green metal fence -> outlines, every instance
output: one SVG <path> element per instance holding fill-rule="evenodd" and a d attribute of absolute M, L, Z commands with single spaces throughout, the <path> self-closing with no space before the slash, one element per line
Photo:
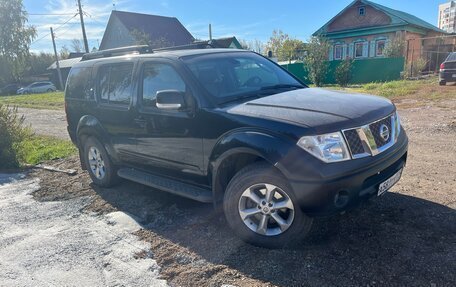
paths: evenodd
<path fill-rule="evenodd" d="M 401 73 L 404 69 L 404 58 L 378 58 L 376 59 L 371 59 L 355 60 L 353 64 L 352 73 L 350 84 L 359 84 L 373 82 L 383 82 L 401 79 Z M 294 75 L 309 85 L 311 82 L 308 76 L 308 72 L 304 63 L 294 63 L 288 64 L 281 65 Z M 324 84 L 335 84 L 335 71 L 337 67 L 342 61 L 330 61 L 329 70 Z"/>

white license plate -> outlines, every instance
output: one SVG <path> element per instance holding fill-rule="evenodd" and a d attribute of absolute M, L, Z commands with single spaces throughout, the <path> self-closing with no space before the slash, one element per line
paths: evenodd
<path fill-rule="evenodd" d="M 400 180 L 402 172 L 402 169 L 401 169 L 391 177 L 379 185 L 378 192 L 378 196 L 382 195 L 383 194 L 387 191 L 395 184 Z"/>
<path fill-rule="evenodd" d="M 455 78 L 456 78 L 456 74 L 453 74 L 452 77 Z"/>

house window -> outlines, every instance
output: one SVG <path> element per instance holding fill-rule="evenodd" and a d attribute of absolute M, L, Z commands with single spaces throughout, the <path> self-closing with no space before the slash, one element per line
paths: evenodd
<path fill-rule="evenodd" d="M 365 11 L 366 13 L 364 5 L 363 7 L 359 7 L 358 10 L 360 16 L 365 16 Z"/>
<path fill-rule="evenodd" d="M 341 60 L 342 58 L 343 50 L 343 46 L 341 45 L 335 45 L 334 48 L 334 59 L 337 60 Z"/>
<path fill-rule="evenodd" d="M 377 41 L 376 42 L 376 56 L 379 57 L 384 56 L 384 49 L 386 45 L 386 41 L 384 40 L 379 40 Z"/>
<path fill-rule="evenodd" d="M 365 56 L 364 53 L 364 49 L 365 43 L 363 42 L 357 42 L 359 43 L 355 43 L 355 58 L 361 58 Z"/>

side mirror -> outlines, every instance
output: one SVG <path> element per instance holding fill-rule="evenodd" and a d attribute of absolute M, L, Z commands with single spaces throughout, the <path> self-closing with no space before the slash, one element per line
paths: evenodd
<path fill-rule="evenodd" d="M 184 98 L 185 92 L 174 90 L 161 90 L 163 91 L 158 91 L 156 95 L 156 107 L 160 109 L 171 110 L 178 110 L 184 107 L 185 107 L 185 100 Z"/>

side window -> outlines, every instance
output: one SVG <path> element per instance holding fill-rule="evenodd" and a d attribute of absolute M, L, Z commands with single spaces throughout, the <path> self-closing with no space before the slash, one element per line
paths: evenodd
<path fill-rule="evenodd" d="M 143 106 L 150 107 L 155 107 L 156 103 L 156 95 L 158 91 L 167 90 L 171 90 L 186 91 L 186 87 L 184 82 L 180 76 L 173 67 L 167 64 L 157 63 L 146 63 L 144 65 L 142 85 L 142 100 Z"/>
<path fill-rule="evenodd" d="M 68 77 L 66 89 L 66 97 L 71 98 L 79 99 L 92 100 L 93 98 L 93 93 L 91 77 L 92 77 L 92 68 L 72 68 Z"/>
<path fill-rule="evenodd" d="M 132 77 L 133 63 L 128 63 L 126 64 L 122 64 L 110 65 L 102 66 L 99 70 L 98 74 L 99 86 L 99 94 L 101 102 L 105 103 L 121 105 L 129 105 L 131 97 L 132 91 L 132 83 L 131 79 Z"/>

